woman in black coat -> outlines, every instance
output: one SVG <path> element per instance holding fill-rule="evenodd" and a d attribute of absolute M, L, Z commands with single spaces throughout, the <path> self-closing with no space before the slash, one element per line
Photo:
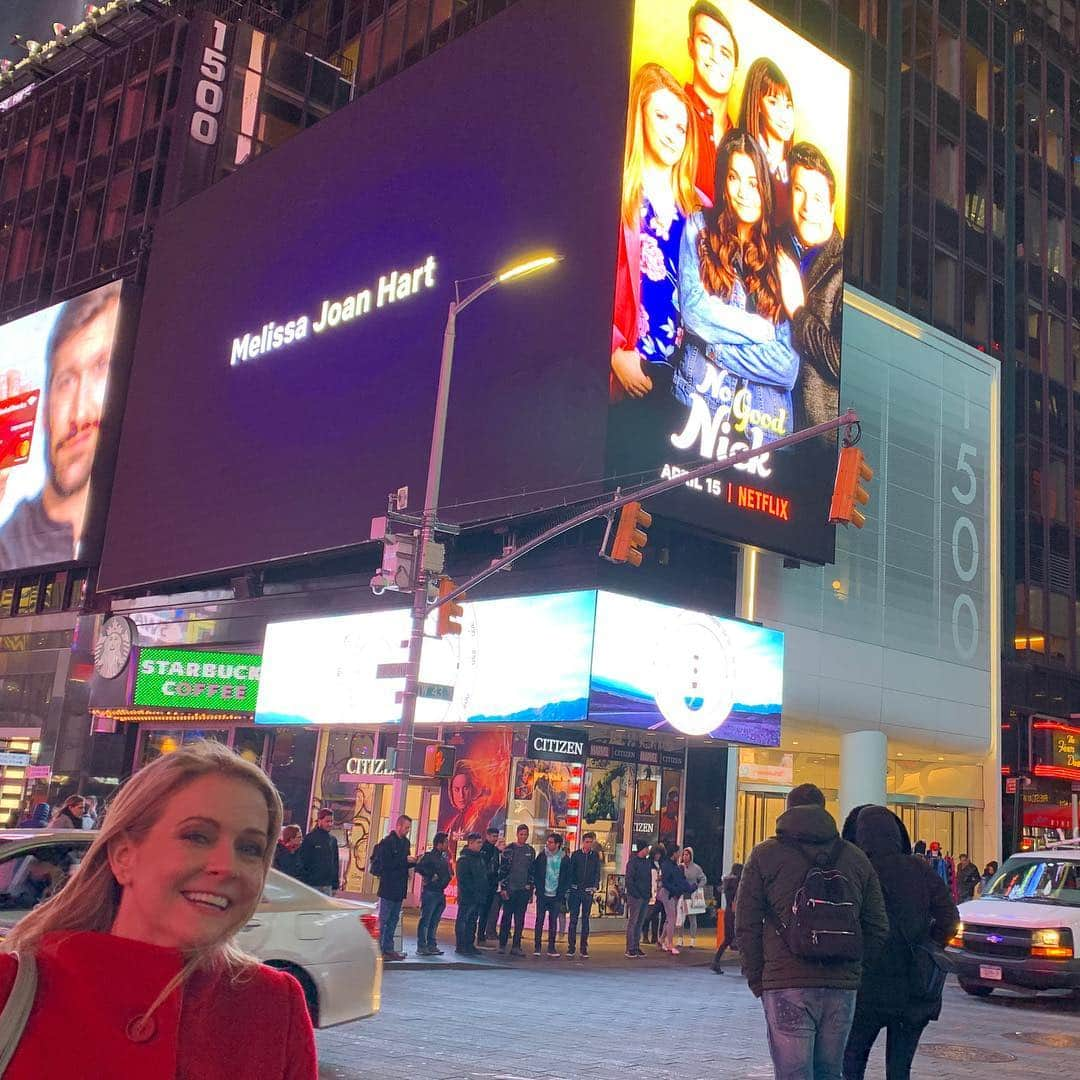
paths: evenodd
<path fill-rule="evenodd" d="M 867 806 L 858 815 L 854 842 L 865 852 L 880 879 L 891 930 L 882 951 L 865 965 L 843 1063 L 843 1080 L 863 1080 L 870 1051 L 882 1027 L 887 1031 L 886 1080 L 907 1080 L 922 1030 L 940 1015 L 941 996 L 929 1001 L 918 993 L 918 976 L 914 971 L 917 952 L 911 945 L 930 940 L 944 946 L 959 922 L 959 913 L 945 884 L 924 860 L 904 852 L 905 843 L 894 815 L 882 806 Z"/>

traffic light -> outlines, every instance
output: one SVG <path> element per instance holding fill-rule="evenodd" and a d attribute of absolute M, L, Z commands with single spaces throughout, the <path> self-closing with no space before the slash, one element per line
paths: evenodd
<path fill-rule="evenodd" d="M 460 634 L 462 629 L 459 620 L 463 614 L 463 608 L 461 603 L 465 598 L 463 593 L 459 600 L 440 604 L 437 610 L 436 636 L 440 638 L 450 634 Z M 438 591 L 440 600 L 454 591 L 458 587 L 450 578 L 443 578 L 440 582 Z"/>
<path fill-rule="evenodd" d="M 634 566 L 641 566 L 643 559 L 643 549 L 647 541 L 647 535 L 645 531 L 652 523 L 652 516 L 644 510 L 640 502 L 630 502 L 621 509 L 614 540 L 609 557 L 611 561 L 619 563 L 629 563 Z"/>
<path fill-rule="evenodd" d="M 873 470 L 867 465 L 862 451 L 854 446 L 841 448 L 837 469 L 833 495 L 829 515 L 829 524 L 850 524 L 862 529 L 866 519 L 864 515 L 855 504 L 867 505 L 870 495 L 861 485 L 870 481 L 874 475 Z"/>

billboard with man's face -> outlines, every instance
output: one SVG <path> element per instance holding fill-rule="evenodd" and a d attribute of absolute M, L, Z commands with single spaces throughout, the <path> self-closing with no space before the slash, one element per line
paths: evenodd
<path fill-rule="evenodd" d="M 121 282 L 111 284 L 0 327 L 0 572 L 65 563 L 89 557 L 85 542 L 90 522 L 93 469 L 98 452 L 120 307 Z"/>
<path fill-rule="evenodd" d="M 611 355 L 608 471 L 626 480 L 668 478 L 740 450 L 761 448 L 761 455 L 733 470 L 674 491 L 656 504 L 661 511 L 738 539 L 824 562 L 832 558 L 833 532 L 825 522 L 835 465 L 835 438 L 825 437 L 794 448 L 771 452 L 768 444 L 838 414 L 849 86 L 849 71 L 746 0 L 636 0 L 631 63 Z"/>

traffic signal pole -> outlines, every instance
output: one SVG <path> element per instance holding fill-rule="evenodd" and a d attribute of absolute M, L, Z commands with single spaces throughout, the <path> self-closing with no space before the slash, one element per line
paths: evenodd
<path fill-rule="evenodd" d="M 681 487 L 694 480 L 715 475 L 739 464 L 752 460 L 764 452 L 762 447 L 737 452 L 722 459 L 710 462 L 681 474 L 626 493 L 617 493 L 607 502 L 594 506 L 563 522 L 559 523 L 492 563 L 486 568 L 429 605 L 428 610 L 453 601 L 549 541 L 599 517 L 607 516 L 629 504 L 647 499 Z M 855 410 L 849 409 L 835 419 L 799 431 L 770 442 L 767 447 L 768 452 L 793 446 L 844 427 L 858 425 L 859 419 Z"/>

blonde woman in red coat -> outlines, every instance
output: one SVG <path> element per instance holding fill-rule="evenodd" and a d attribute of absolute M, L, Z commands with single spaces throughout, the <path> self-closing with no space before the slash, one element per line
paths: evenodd
<path fill-rule="evenodd" d="M 315 1080 L 317 1069 L 313 1032 L 300 985 L 289 975 L 265 967 L 239 949 L 233 936 L 252 916 L 260 900 L 281 824 L 282 807 L 276 792 L 263 772 L 218 743 L 201 743 L 167 754 L 133 775 L 113 802 L 102 830 L 66 887 L 20 922 L 4 942 L 0 956 L 0 1005 L 8 1002 L 20 965 L 36 962 L 38 981 L 30 1014 L 3 1080 L 39 1080 L 44 1076 L 77 1075 L 82 1080 L 135 1077 L 151 1080 Z"/>

